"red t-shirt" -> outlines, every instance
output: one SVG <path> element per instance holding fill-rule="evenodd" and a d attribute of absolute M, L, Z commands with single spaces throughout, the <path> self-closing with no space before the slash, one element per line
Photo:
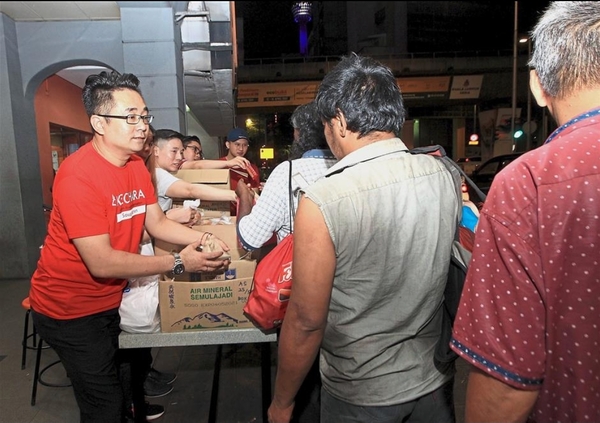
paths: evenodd
<path fill-rule="evenodd" d="M 30 301 L 35 311 L 57 319 L 71 319 L 86 316 L 119 307 L 126 279 L 98 279 L 91 275 L 71 240 L 77 238 L 108 234 L 112 247 L 116 250 L 138 253 L 146 212 L 146 206 L 158 202 L 149 175 L 142 159 L 135 155 L 122 168 L 112 165 L 97 153 L 90 142 L 65 159 L 57 173 L 53 187 L 53 207 L 46 237 L 37 268 L 31 280 Z"/>

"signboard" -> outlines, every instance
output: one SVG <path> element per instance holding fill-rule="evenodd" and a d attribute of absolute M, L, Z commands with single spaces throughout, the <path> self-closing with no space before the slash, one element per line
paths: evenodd
<path fill-rule="evenodd" d="M 260 159 L 274 159 L 274 149 L 272 148 L 261 148 L 260 151 Z"/>
<path fill-rule="evenodd" d="M 475 99 L 479 98 L 481 87 L 482 85 L 483 75 L 470 75 L 468 76 L 454 76 L 450 93 L 450 99 Z"/>
<path fill-rule="evenodd" d="M 315 98 L 320 81 L 309 81 L 307 82 L 295 82 L 275 83 L 253 84 L 242 84 L 238 85 L 237 102 L 237 108 L 273 106 L 296 106 L 310 102 Z"/>
<path fill-rule="evenodd" d="M 239 84 L 237 92 L 237 107 L 241 108 L 273 106 L 298 106 L 314 100 L 321 81 L 305 81 L 303 82 L 288 82 L 244 84 Z M 450 82 L 450 76 L 430 77 L 398 78 L 397 82 L 403 94 L 405 100 L 418 99 L 447 98 Z"/>

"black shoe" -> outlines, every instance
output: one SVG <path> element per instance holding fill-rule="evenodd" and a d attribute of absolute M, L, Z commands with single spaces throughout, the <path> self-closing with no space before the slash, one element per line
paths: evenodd
<path fill-rule="evenodd" d="M 150 421 L 155 420 L 159 418 L 163 415 L 165 411 L 163 406 L 156 404 L 151 404 L 146 401 L 145 406 L 146 421 Z M 133 405 L 127 409 L 126 414 L 127 422 L 131 422 L 135 421 L 134 409 Z"/>
<path fill-rule="evenodd" d="M 146 403 L 146 419 L 147 421 L 151 421 L 160 418 L 165 412 L 164 407 L 160 405 L 156 404 L 152 404 Z"/>
<path fill-rule="evenodd" d="M 148 376 L 144 382 L 144 393 L 146 397 L 153 398 L 160 397 L 164 396 L 168 394 L 173 390 L 173 386 L 168 384 L 159 382 L 154 379 Z"/>
<path fill-rule="evenodd" d="M 176 380 L 177 376 L 175 373 L 161 372 L 160 372 L 153 368 L 151 368 L 147 376 L 148 377 L 152 378 L 156 381 L 161 383 L 170 384 L 171 384 Z"/>

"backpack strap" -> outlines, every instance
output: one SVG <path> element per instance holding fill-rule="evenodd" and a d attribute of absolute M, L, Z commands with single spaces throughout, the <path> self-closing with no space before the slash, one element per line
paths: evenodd
<path fill-rule="evenodd" d="M 295 212 L 293 200 L 294 194 L 292 187 L 292 159 L 288 160 L 289 164 L 289 201 L 290 223 L 290 233 L 294 232 L 293 231 L 293 220 L 295 216 Z"/>

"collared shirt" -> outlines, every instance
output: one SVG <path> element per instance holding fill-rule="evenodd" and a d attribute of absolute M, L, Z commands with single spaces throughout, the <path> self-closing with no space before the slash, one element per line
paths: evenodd
<path fill-rule="evenodd" d="M 434 365 L 434 352 L 441 328 L 441 306 L 458 212 L 458 198 L 453 178 L 440 161 L 426 154 L 411 155 L 399 138 L 372 143 L 349 154 L 329 169 L 326 176 L 303 190 L 304 194 L 320 208 L 335 249 L 336 267 L 327 325 L 321 347 L 320 369 L 324 388 L 335 397 L 355 405 L 384 406 L 411 401 L 437 389 L 452 378 L 452 369 Z"/>
<path fill-rule="evenodd" d="M 533 421 L 600 422 L 600 408 L 597 400 L 600 393 L 598 350 L 600 335 L 598 312 L 600 308 L 600 263 L 599 259 L 600 230 L 600 114 L 588 112 L 573 119 L 550 136 L 551 142 L 525 154 L 507 166 L 495 178 L 481 213 L 472 257 L 455 323 L 451 347 L 466 360 L 489 375 L 519 389 L 540 390 L 532 415 Z"/>
<path fill-rule="evenodd" d="M 260 248 L 276 233 L 278 242 L 291 232 L 289 197 L 289 160 L 275 167 L 267 180 L 259 198 L 253 207 L 251 213 L 239 220 L 238 225 L 238 237 L 243 246 L 248 250 Z M 292 186 L 294 211 L 297 207 L 298 201 L 297 191 L 313 183 L 324 175 L 327 170 L 337 161 L 329 150 L 314 149 L 304 153 L 301 159 L 292 160 Z"/>

